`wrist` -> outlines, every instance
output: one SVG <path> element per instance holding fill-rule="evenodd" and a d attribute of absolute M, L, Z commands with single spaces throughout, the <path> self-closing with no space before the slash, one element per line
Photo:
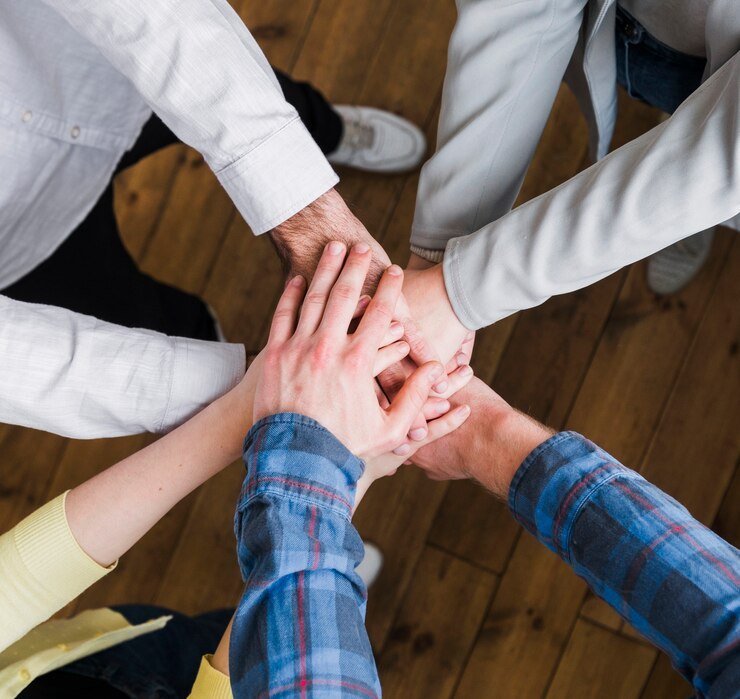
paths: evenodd
<path fill-rule="evenodd" d="M 436 262 L 426 258 L 412 251 L 407 265 L 407 269 L 414 270 L 423 270 L 434 266 Z"/>
<path fill-rule="evenodd" d="M 487 430 L 479 432 L 478 436 L 483 442 L 476 450 L 483 458 L 471 460 L 469 476 L 480 483 L 495 496 L 506 500 L 513 477 L 526 458 L 534 449 L 552 436 L 553 431 L 508 405 L 504 404 L 485 407 Z"/>

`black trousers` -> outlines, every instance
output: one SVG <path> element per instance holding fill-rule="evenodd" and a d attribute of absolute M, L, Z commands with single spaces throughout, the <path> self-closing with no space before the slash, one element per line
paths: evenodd
<path fill-rule="evenodd" d="M 215 323 L 205 303 L 197 297 L 159 281 L 141 272 L 121 240 L 113 205 L 113 187 L 111 182 L 86 218 L 57 249 L 53 254 L 28 274 L 0 293 L 16 300 L 58 306 L 124 326 L 151 329 L 171 335 L 209 340 L 216 340 Z M 339 116 L 318 90 L 307 83 L 294 81 L 289 76 L 275 71 L 287 101 L 296 108 L 303 122 L 324 153 L 330 153 L 337 148 L 342 136 L 342 123 Z M 154 114 L 145 125 L 135 144 L 122 158 L 117 167 L 116 174 L 158 150 L 180 141 Z"/>

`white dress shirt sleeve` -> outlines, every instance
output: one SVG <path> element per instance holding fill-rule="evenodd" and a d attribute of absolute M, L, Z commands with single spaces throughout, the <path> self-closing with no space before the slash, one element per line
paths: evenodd
<path fill-rule="evenodd" d="M 473 234 L 449 241 L 444 260 L 445 284 L 452 304 L 460 320 L 471 330 L 487 326 L 517 311 L 543 303 L 547 298 L 589 285 L 628 264 L 644 258 L 688 236 L 733 218 L 740 212 L 740 54 L 735 54 L 690 96 L 669 119 L 551 191 L 519 207 Z"/>
<path fill-rule="evenodd" d="M 334 186 L 338 179 L 292 107 L 284 99 L 273 72 L 250 33 L 225 0 L 44 0 L 95 46 L 131 82 L 159 116 L 181 140 L 200 151 L 252 230 L 258 235 L 278 225 Z"/>
<path fill-rule="evenodd" d="M 146 330 L 132 330 L 59 308 L 25 303 L 0 296 L 0 422 L 26 426 L 76 438 L 100 438 L 147 432 L 163 432 L 171 430 L 237 384 L 245 373 L 245 351 L 242 345 L 209 342 L 172 337 Z"/>

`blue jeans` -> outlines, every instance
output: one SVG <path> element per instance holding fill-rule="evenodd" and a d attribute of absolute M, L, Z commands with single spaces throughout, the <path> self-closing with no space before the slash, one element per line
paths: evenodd
<path fill-rule="evenodd" d="M 180 699 L 188 696 L 197 675 L 202 656 L 215 651 L 233 613 L 231 609 L 209 612 L 196 617 L 191 617 L 159 607 L 144 605 L 125 605 L 111 608 L 121 613 L 130 623 L 139 623 L 167 614 L 174 616 L 164 628 L 74 662 L 33 682 L 21 697 L 73 696 L 77 699 L 89 696 L 97 698 L 122 696 L 139 699 Z"/>
<path fill-rule="evenodd" d="M 616 45 L 617 79 L 631 97 L 641 100 L 670 114 L 693 92 L 699 87 L 706 65 L 706 59 L 685 54 L 673 49 L 654 38 L 640 23 L 627 12 L 618 6 L 616 20 Z"/>

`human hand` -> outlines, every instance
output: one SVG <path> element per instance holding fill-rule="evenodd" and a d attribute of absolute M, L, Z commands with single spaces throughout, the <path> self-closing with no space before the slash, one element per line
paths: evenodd
<path fill-rule="evenodd" d="M 387 254 L 380 244 L 372 237 L 365 227 L 352 213 L 338 192 L 332 189 L 271 231 L 271 237 L 290 277 L 300 275 L 310 283 L 325 247 L 331 241 L 339 241 L 349 248 L 359 243 L 364 243 L 370 248 L 371 254 L 367 274 L 363 283 L 363 294 L 372 296 L 384 271 L 391 263 Z M 404 339 L 410 346 L 409 356 L 417 365 L 440 360 L 434 349 L 419 330 L 405 299 L 401 296 L 396 305 L 394 318 L 404 326 Z M 435 388 L 444 391 L 446 378 L 443 376 Z"/>
<path fill-rule="evenodd" d="M 469 362 L 475 335 L 460 322 L 450 302 L 445 285 L 442 264 L 437 264 L 423 269 L 406 269 L 403 291 L 410 310 L 410 314 L 415 320 L 419 333 L 424 336 L 433 347 L 442 362 L 446 364 L 454 359 L 457 365 Z M 416 256 L 416 267 L 422 267 L 421 259 Z"/>
<path fill-rule="evenodd" d="M 255 397 L 255 420 L 270 414 L 289 411 L 309 416 L 322 424 L 359 457 L 367 460 L 391 451 L 403 442 L 410 425 L 423 408 L 432 386 L 445 372 L 438 362 L 426 363 L 414 372 L 388 407 L 382 408 L 376 396 L 374 376 L 385 368 L 403 358 L 409 351 L 408 344 L 388 336 L 403 282 L 403 271 L 392 265 L 383 275 L 377 290 L 355 332 L 348 336 L 348 329 L 358 303 L 371 260 L 370 247 L 362 244 L 355 245 L 343 266 L 346 249 L 342 243 L 335 241 L 326 247 L 307 293 L 302 277 L 293 278 L 286 287 L 275 313 Z"/>
<path fill-rule="evenodd" d="M 553 432 L 512 407 L 481 380 L 475 378 L 455 396 L 452 403 L 459 401 L 470 405 L 472 417 L 457 431 L 416 450 L 410 459 L 433 480 L 474 479 L 495 495 L 505 500 L 514 474 L 528 454 L 537 446 L 551 436 Z"/>

